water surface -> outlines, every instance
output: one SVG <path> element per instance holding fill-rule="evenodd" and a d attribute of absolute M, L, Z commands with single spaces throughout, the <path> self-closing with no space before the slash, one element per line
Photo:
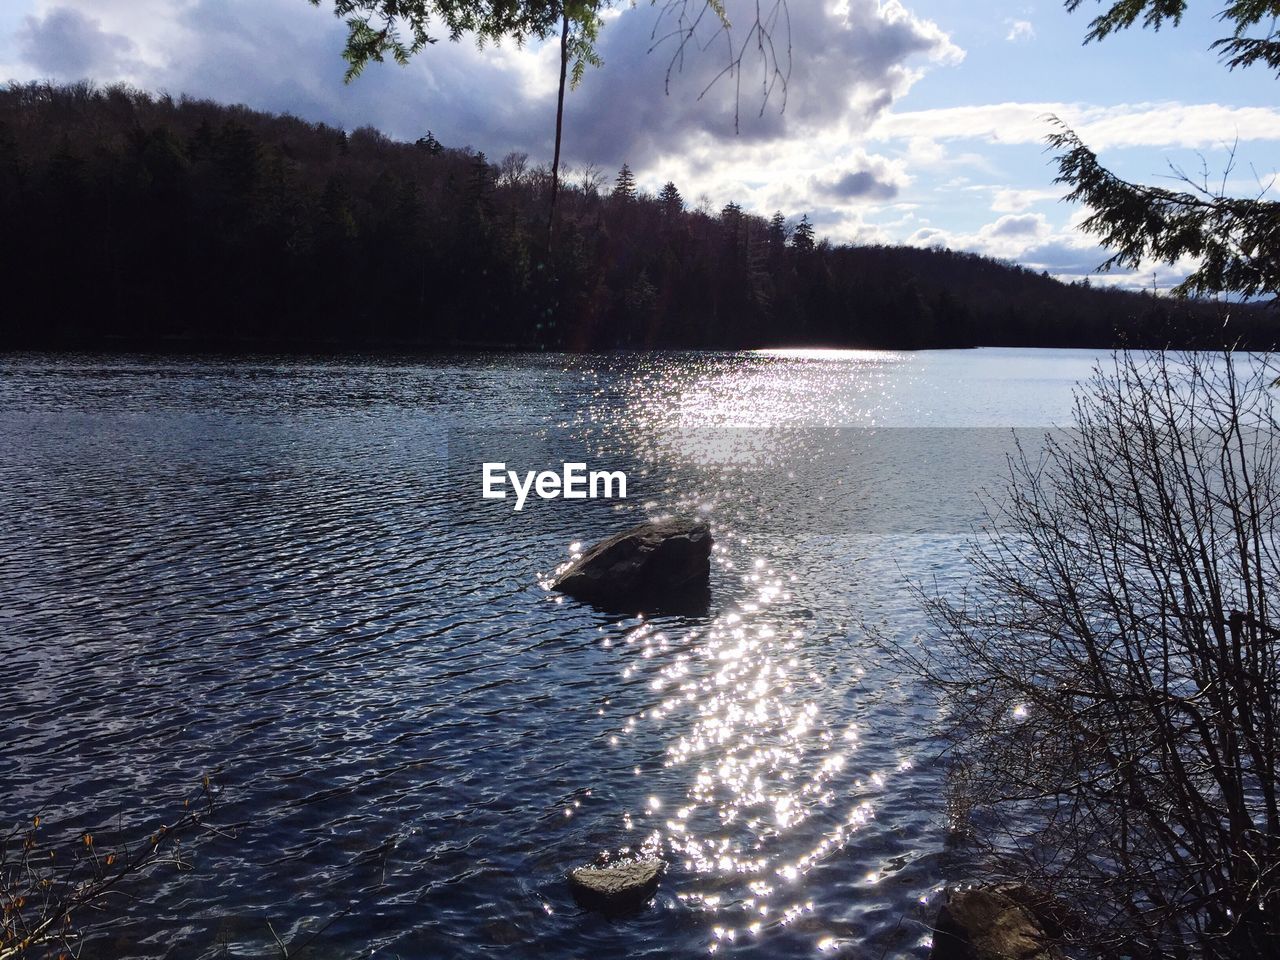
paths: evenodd
<path fill-rule="evenodd" d="M 1000 475 L 991 436 L 1067 422 L 1073 384 L 1088 373 L 1093 355 L 1071 351 L 987 350 L 937 353 L 827 352 L 322 361 L 13 356 L 0 361 L 0 652 L 7 679 L 0 705 L 0 816 L 9 824 L 41 811 L 55 825 L 151 824 L 208 771 L 221 768 L 220 820 L 243 823 L 234 836 L 200 839 L 189 872 L 155 871 L 85 952 L 94 957 L 264 957 L 278 954 L 271 930 L 312 957 L 693 957 L 926 956 L 933 899 L 964 858 L 948 841 L 927 705 L 909 680 L 886 671 L 858 624 L 865 618 L 905 637 L 922 626 L 906 583 L 960 575 L 964 531 L 981 517 L 975 501 L 942 481 Z M 677 616 L 603 612 L 549 595 L 540 584 L 571 549 L 641 518 L 675 511 L 706 515 L 717 535 L 711 609 Z M 480 497 L 478 449 L 520 457 L 575 451 L 633 477 L 626 503 L 533 503 L 522 513 Z M 634 918 L 612 921 L 578 910 L 562 874 L 595 855 L 651 850 L 672 864 L 655 904 Z"/>

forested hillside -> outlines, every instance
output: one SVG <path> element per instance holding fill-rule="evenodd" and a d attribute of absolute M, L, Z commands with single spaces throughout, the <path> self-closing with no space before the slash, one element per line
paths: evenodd
<path fill-rule="evenodd" d="M 154 97 L 127 89 L 27 84 L 0 91 L 0 270 L 6 307 L 0 314 L 0 346 L 350 346 L 596 348 L 635 347 L 747 347 L 808 344 L 909 347 L 988 345 L 1110 346 L 1222 341 L 1223 325 L 1217 308 L 1058 282 L 1028 270 L 969 254 L 901 247 L 843 247 L 816 241 L 807 224 L 794 231 L 730 205 L 719 211 L 694 210 L 671 184 L 656 197 L 636 191 L 629 176 L 574 176 L 562 198 L 554 248 L 547 254 L 548 173 L 517 154 L 498 160 L 424 136 L 418 143 L 395 142 L 369 128 L 349 134 L 325 125 L 202 101 Z M 1227 336 L 1270 347 L 1276 324 L 1269 309 L 1235 308 Z"/>

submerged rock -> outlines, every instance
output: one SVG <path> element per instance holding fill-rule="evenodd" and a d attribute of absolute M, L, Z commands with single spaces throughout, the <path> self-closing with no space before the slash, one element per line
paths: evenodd
<path fill-rule="evenodd" d="M 1063 956 L 1030 910 L 997 886 L 949 890 L 946 902 L 940 909 L 935 925 L 936 929 L 930 960 L 1059 960 Z"/>
<path fill-rule="evenodd" d="M 676 599 L 707 590 L 710 570 L 711 534 L 707 524 L 689 520 L 669 519 L 642 524 L 609 537 L 587 550 L 552 582 L 553 589 L 588 602 L 611 606 Z"/>
<path fill-rule="evenodd" d="M 575 898 L 583 907 L 611 912 L 625 911 L 640 907 L 654 896 L 666 864 L 663 860 L 653 859 L 600 867 L 587 866 L 574 869 L 569 874 L 569 882 Z"/>

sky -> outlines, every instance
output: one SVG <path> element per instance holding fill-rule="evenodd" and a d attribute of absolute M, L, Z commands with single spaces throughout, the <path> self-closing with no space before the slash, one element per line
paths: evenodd
<path fill-rule="evenodd" d="M 789 0 L 769 30 L 778 63 L 789 77 L 764 96 L 771 63 L 748 51 L 739 74 L 725 76 L 727 37 L 704 26 L 673 67 L 676 46 L 662 38 L 698 0 L 639 2 L 610 9 L 599 40 L 604 66 L 589 70 L 567 99 L 564 151 L 573 179 L 592 164 L 610 179 L 625 161 L 649 191 L 673 180 L 690 205 L 717 210 L 730 200 L 764 216 L 781 209 L 793 223 L 805 214 L 832 242 L 937 245 L 1008 259 L 1063 278 L 1167 290 L 1186 273 L 1186 263 L 1097 275 L 1108 254 L 1078 228 L 1088 211 L 1064 202 L 1044 140 L 1054 115 L 1071 125 L 1109 166 L 1128 179 L 1171 187 L 1177 170 L 1250 197 L 1267 190 L 1277 167 L 1280 109 L 1272 106 L 1278 81 L 1261 68 L 1228 72 L 1207 47 L 1227 32 L 1214 16 L 1221 4 L 1193 2 L 1183 25 L 1158 32 L 1133 29 L 1098 43 L 1083 44 L 1095 3 L 1068 14 L 1060 0 Z M 399 139 L 416 139 L 429 130 L 448 146 L 471 146 L 495 160 L 512 151 L 527 152 L 533 162 L 550 160 L 559 51 L 552 45 L 479 47 L 470 40 L 432 45 L 407 66 L 375 65 L 351 84 L 343 83 L 345 29 L 327 0 L 319 7 L 305 0 L 6 0 L 0 8 L 0 79 L 126 82 L 144 89 L 245 104 L 353 129 L 370 124 Z M 730 0 L 731 43 L 747 40 L 756 0 Z"/>

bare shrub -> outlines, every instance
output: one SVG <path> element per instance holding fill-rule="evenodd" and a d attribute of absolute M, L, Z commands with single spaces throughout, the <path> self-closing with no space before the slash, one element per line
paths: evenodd
<path fill-rule="evenodd" d="M 1005 495 L 990 499 L 987 530 L 970 547 L 971 580 L 961 594 L 922 593 L 934 631 L 905 653 L 940 693 L 944 730 L 975 829 L 999 867 L 1075 911 L 1066 935 L 1091 956 L 1262 957 L 1280 952 L 1280 702 L 1280 566 L 1277 554 L 1277 430 L 1270 364 L 1256 357 L 1121 355 L 1097 371 L 1077 394 L 1073 430 L 1048 437 L 1043 450 L 1015 454 Z"/>
<path fill-rule="evenodd" d="M 206 776 L 198 793 L 184 800 L 180 814 L 169 824 L 158 824 L 143 835 L 128 840 L 120 828 L 91 831 L 76 830 L 49 838 L 50 828 L 39 816 L 0 835 L 0 960 L 15 960 L 41 949 L 49 957 L 76 957 L 91 927 L 85 924 L 86 916 L 103 916 L 113 896 L 124 895 L 127 882 L 154 867 L 166 865 L 185 870 L 181 841 L 194 831 L 214 829 L 208 822 L 214 803 L 214 789 Z"/>

